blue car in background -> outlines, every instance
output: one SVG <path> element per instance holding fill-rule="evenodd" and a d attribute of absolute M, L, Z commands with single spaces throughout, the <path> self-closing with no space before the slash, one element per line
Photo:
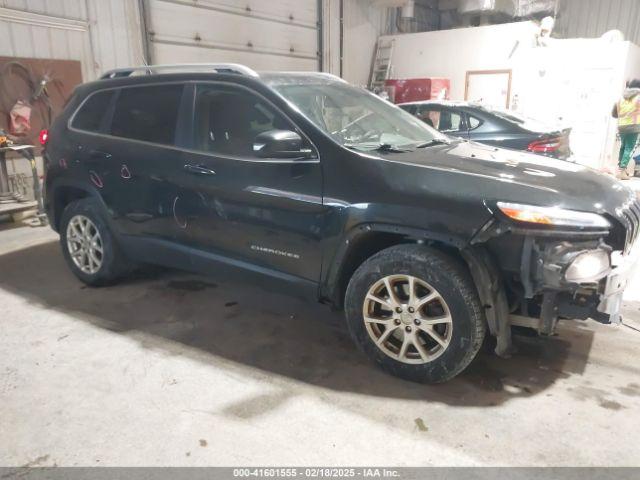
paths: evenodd
<path fill-rule="evenodd" d="M 569 159 L 571 153 L 569 140 L 571 128 L 559 129 L 519 115 L 515 112 L 495 109 L 480 105 L 461 102 L 437 101 L 419 101 L 399 104 L 397 105 L 445 134 L 502 148 L 525 151 L 564 160 Z"/>

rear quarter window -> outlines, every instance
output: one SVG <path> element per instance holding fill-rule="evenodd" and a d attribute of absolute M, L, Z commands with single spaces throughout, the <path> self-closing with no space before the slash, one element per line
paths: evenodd
<path fill-rule="evenodd" d="M 184 85 L 159 85 L 157 86 L 131 87 L 122 89 L 116 102 L 110 133 L 114 136 L 155 143 L 170 145 L 174 143 L 177 119 Z"/>
<path fill-rule="evenodd" d="M 106 113 L 114 93 L 112 90 L 95 93 L 89 96 L 87 100 L 82 105 L 73 118 L 71 126 L 76 129 L 94 132 L 99 131 L 101 124 Z"/>
<path fill-rule="evenodd" d="M 484 122 L 482 120 L 474 116 L 468 114 L 469 130 L 474 130 L 481 126 Z"/>

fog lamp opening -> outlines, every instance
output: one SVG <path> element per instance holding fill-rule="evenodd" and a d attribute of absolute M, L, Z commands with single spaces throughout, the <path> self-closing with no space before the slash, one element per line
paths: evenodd
<path fill-rule="evenodd" d="M 573 260 L 565 272 L 565 277 L 566 281 L 574 283 L 587 283 L 597 281 L 606 276 L 609 272 L 611 267 L 610 254 L 602 250 L 592 250 L 578 254 Z"/>

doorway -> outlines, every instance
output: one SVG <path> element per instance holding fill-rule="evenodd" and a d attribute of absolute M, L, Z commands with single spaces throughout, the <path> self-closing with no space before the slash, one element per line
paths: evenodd
<path fill-rule="evenodd" d="M 488 106 L 499 108 L 509 108 L 511 90 L 512 70 L 488 70 L 486 71 L 470 71 L 466 72 L 465 100 L 472 103 L 479 103 Z"/>

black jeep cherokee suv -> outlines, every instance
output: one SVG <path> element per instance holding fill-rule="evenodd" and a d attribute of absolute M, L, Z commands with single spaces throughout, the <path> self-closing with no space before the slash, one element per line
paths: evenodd
<path fill-rule="evenodd" d="M 473 361 L 487 331 L 497 338 L 496 354 L 508 356 L 511 350 L 511 325 L 529 327 L 550 335 L 559 319 L 592 319 L 618 323 L 621 296 L 638 248 L 634 248 L 640 224 L 640 206 L 634 193 L 616 181 L 579 165 L 457 140 L 444 136 L 397 107 L 332 75 L 317 73 L 258 73 L 239 65 L 158 66 L 111 71 L 98 81 L 79 86 L 50 131 L 46 151 L 46 207 L 70 269 L 88 285 L 106 285 L 126 273 L 133 262 L 146 262 L 206 273 L 249 272 L 345 310 L 349 330 L 356 344 L 374 361 L 393 374 L 416 381 L 439 382 L 452 378 Z"/>

